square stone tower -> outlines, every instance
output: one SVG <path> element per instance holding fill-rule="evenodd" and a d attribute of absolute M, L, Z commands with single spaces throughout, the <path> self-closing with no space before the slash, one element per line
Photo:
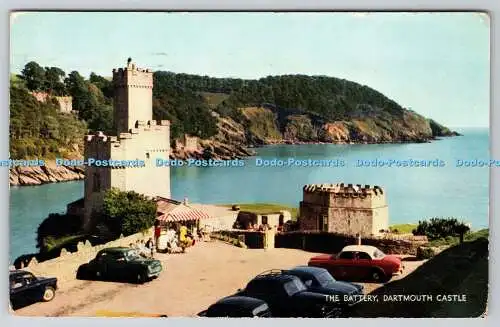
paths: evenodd
<path fill-rule="evenodd" d="M 149 70 L 137 68 L 129 58 L 126 68 L 113 69 L 114 103 L 114 119 L 115 135 L 110 136 L 100 132 L 87 136 L 85 142 L 84 218 L 84 228 L 88 230 L 94 226 L 93 218 L 101 211 L 105 192 L 113 187 L 117 188 L 123 191 L 132 191 L 152 197 L 160 196 L 170 199 L 170 172 L 169 167 L 156 167 L 156 158 L 168 159 L 170 152 L 170 123 L 166 119 L 159 122 L 152 119 L 152 101 L 153 73 Z M 109 162 L 105 167 L 101 162 Z"/>
<path fill-rule="evenodd" d="M 147 69 L 139 69 L 129 59 L 125 68 L 113 69 L 114 106 L 114 126 L 116 134 L 127 132 L 131 129 L 136 128 L 137 121 L 142 121 L 146 122 L 152 119 L 152 104 L 153 74 L 151 70 Z"/>
<path fill-rule="evenodd" d="M 345 184 L 341 183 L 339 184 L 315 184 L 305 185 L 303 189 L 303 201 L 300 202 L 300 211 L 299 224 L 301 230 L 333 232 L 342 234 L 368 236 L 381 234 L 381 230 L 387 230 L 389 221 L 388 212 L 388 208 L 384 192 L 379 186 Z"/>

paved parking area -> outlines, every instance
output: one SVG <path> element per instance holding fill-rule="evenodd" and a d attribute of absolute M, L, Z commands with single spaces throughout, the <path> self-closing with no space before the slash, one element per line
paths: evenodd
<path fill-rule="evenodd" d="M 159 278 L 143 285 L 138 285 L 123 283 L 75 280 L 61 285 L 55 299 L 48 303 L 38 303 L 15 311 L 15 315 L 32 316 L 94 316 L 101 311 L 116 312 L 133 312 L 165 314 L 170 317 L 193 316 L 220 298 L 231 294 L 244 287 L 249 280 L 259 273 L 272 268 L 290 268 L 294 266 L 306 264 L 309 258 L 317 254 L 300 250 L 288 249 L 255 250 L 238 248 L 218 241 L 198 243 L 184 254 L 158 254 L 157 258 L 162 261 L 164 269 Z M 407 269 L 401 278 L 412 271 L 422 263 L 419 261 L 409 261 L 404 263 Z M 380 284 L 365 284 L 367 293 L 380 286 Z"/>

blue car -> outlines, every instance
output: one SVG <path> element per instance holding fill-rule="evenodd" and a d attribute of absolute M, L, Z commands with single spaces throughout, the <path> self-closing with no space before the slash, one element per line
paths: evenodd
<path fill-rule="evenodd" d="M 353 283 L 335 280 L 327 270 L 323 268 L 307 266 L 298 266 L 292 269 L 282 271 L 283 274 L 292 275 L 298 277 L 308 289 L 308 291 L 324 294 L 339 303 L 339 305 L 345 309 L 359 303 L 364 294 L 364 287 L 365 286 Z"/>

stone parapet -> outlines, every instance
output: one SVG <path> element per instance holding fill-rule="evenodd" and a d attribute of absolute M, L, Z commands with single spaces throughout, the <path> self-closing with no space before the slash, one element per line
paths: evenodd
<path fill-rule="evenodd" d="M 306 193 L 330 193 L 343 195 L 355 197 L 364 195 L 368 194 L 381 195 L 385 193 L 382 188 L 378 186 L 374 185 L 375 186 L 356 184 L 348 184 L 340 183 L 338 184 L 308 184 L 303 187 L 303 191 Z"/>
<path fill-rule="evenodd" d="M 94 258 L 99 251 L 105 248 L 114 247 L 128 247 L 130 243 L 135 243 L 140 240 L 146 240 L 153 236 L 153 230 L 151 229 L 143 233 L 139 233 L 117 239 L 102 245 L 92 246 L 87 240 L 85 243 L 81 242 L 78 243 L 76 252 L 70 252 L 65 249 L 61 249 L 61 255 L 58 257 L 47 261 L 39 262 L 34 257 L 26 267 L 22 267 L 20 268 L 31 272 L 38 276 L 49 277 L 57 277 L 59 282 L 64 283 L 75 279 L 78 267 Z"/>

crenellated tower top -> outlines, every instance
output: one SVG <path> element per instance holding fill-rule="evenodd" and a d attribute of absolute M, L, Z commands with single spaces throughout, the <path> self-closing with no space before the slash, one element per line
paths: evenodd
<path fill-rule="evenodd" d="M 133 63 L 131 58 L 128 58 L 126 67 L 113 70 L 114 106 L 114 114 L 115 132 L 117 135 L 128 131 L 136 126 L 138 121 L 149 121 L 153 119 L 152 114 L 152 100 L 153 78 L 153 72 L 149 69 L 145 69 L 139 68 Z"/>
<path fill-rule="evenodd" d="M 127 65 L 123 68 L 113 69 L 113 83 L 115 87 L 136 87 L 153 88 L 153 74 L 152 70 L 148 69 L 138 68 L 135 63 L 131 62 L 131 58 L 128 58 Z"/>
<path fill-rule="evenodd" d="M 345 195 L 347 196 L 352 195 L 354 198 L 358 195 L 366 195 L 371 194 L 376 196 L 378 195 L 382 195 L 385 193 L 381 187 L 374 185 L 375 186 L 356 184 L 349 184 L 339 183 L 337 184 L 308 184 L 303 187 L 303 191 L 306 193 L 332 193 L 340 195 Z"/>

